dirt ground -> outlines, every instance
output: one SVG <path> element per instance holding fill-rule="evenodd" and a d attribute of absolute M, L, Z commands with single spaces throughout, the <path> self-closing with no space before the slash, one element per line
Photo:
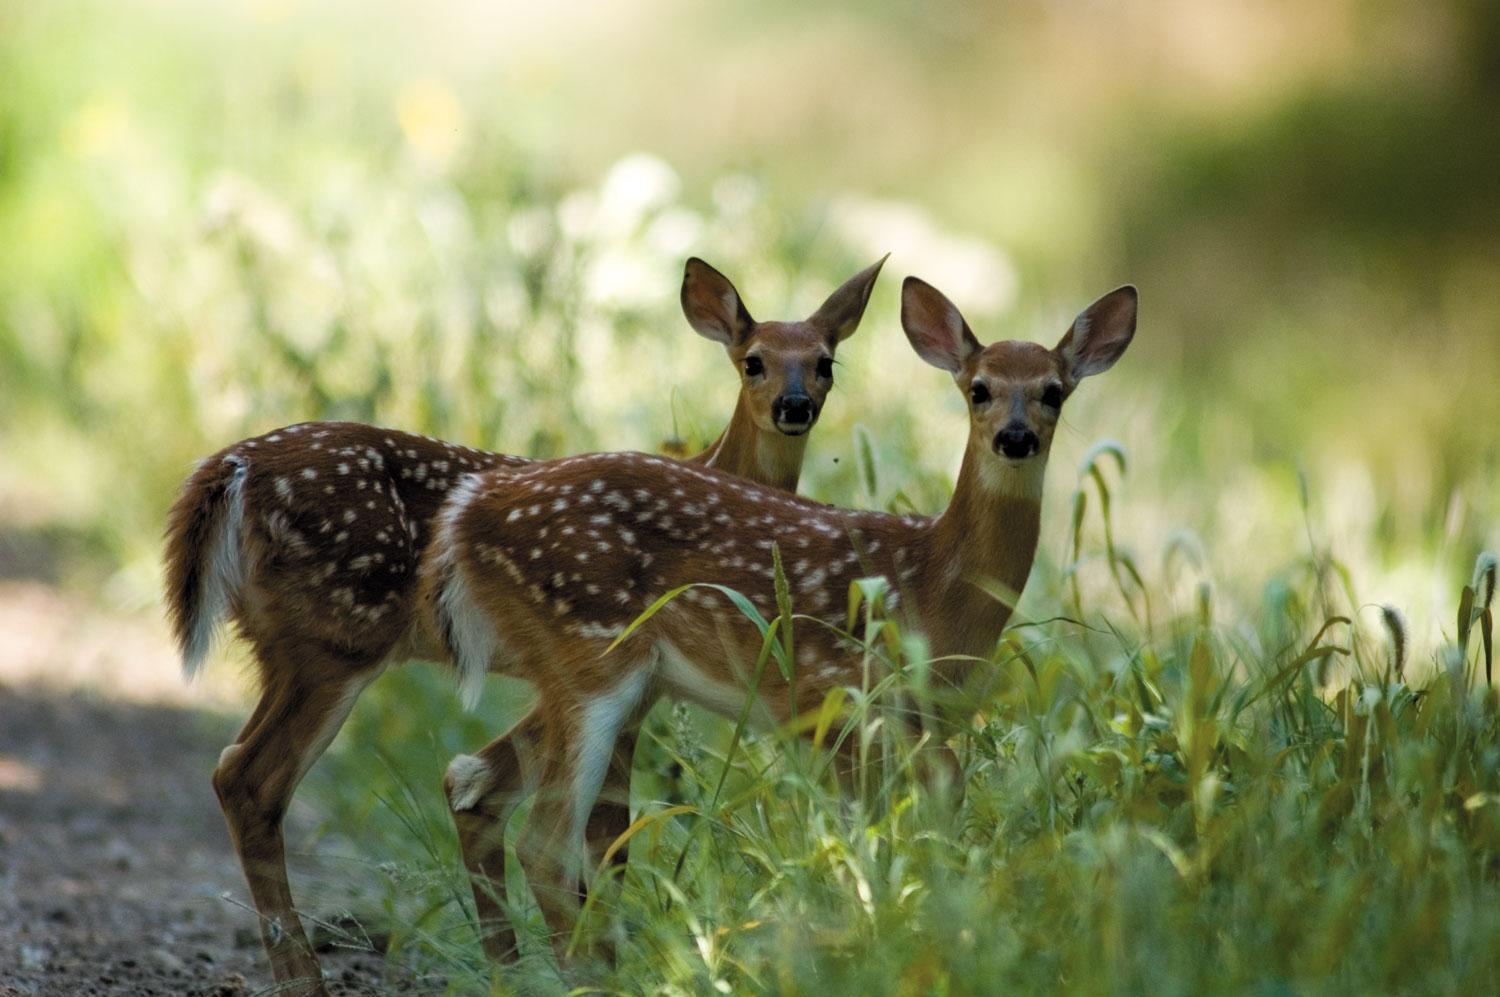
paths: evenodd
<path fill-rule="evenodd" d="M 0 587 L 0 997 L 16 994 L 246 994 L 270 992 L 271 983 L 244 885 L 207 777 L 243 707 L 190 702 L 196 696 L 215 701 L 214 690 L 178 692 L 156 672 L 172 670 L 170 650 L 151 621 L 115 627 L 117 640 L 92 641 L 90 627 L 111 628 L 52 593 L 8 584 Z M 331 991 L 347 994 L 429 990 L 408 980 L 394 981 L 378 953 L 331 949 L 321 955 Z M 150 668 L 152 681 L 133 680 L 120 655 Z"/>

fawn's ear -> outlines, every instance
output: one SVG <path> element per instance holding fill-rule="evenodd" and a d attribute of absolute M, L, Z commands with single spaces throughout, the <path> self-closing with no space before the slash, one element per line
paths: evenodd
<path fill-rule="evenodd" d="M 957 375 L 968 358 L 982 348 L 955 305 L 937 289 L 916 277 L 908 276 L 903 283 L 901 315 L 902 325 L 913 348 L 922 359 L 934 366 Z"/>
<path fill-rule="evenodd" d="M 754 323 L 733 284 L 721 273 L 701 259 L 694 257 L 686 262 L 681 294 L 681 302 L 684 314 L 691 325 L 700 335 L 727 346 L 737 345 L 747 339 Z"/>
<path fill-rule="evenodd" d="M 1084 377 L 1100 373 L 1112 367 L 1132 341 L 1136 326 L 1138 295 L 1134 285 L 1125 285 L 1106 294 L 1080 313 L 1054 351 L 1063 359 L 1069 379 L 1075 382 Z"/>
<path fill-rule="evenodd" d="M 879 274 L 889 254 L 874 264 L 855 275 L 834 291 L 829 297 L 807 321 L 826 331 L 835 342 L 841 342 L 855 332 L 858 327 Z"/>

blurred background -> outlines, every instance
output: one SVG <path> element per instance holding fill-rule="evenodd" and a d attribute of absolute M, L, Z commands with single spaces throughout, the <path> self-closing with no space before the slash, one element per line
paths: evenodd
<path fill-rule="evenodd" d="M 757 317 L 799 317 L 853 270 L 893 253 L 860 333 L 841 354 L 837 393 L 811 449 L 805 491 L 835 501 L 939 507 L 960 452 L 961 398 L 909 352 L 896 320 L 899 278 L 916 272 L 947 290 L 983 337 L 1055 338 L 1086 302 L 1127 279 L 1142 288 L 1141 333 L 1125 363 L 1072 404 L 1052 467 L 1051 499 L 1065 509 L 1078 455 L 1097 438 L 1120 439 L 1132 462 L 1118 505 L 1119 538 L 1148 572 L 1174 530 L 1202 537 L 1207 571 L 1236 600 L 1256 600 L 1269 574 L 1313 542 L 1349 565 L 1365 598 L 1401 604 L 1427 637 L 1478 546 L 1496 544 L 1500 359 L 1500 14 L 1489 2 L 1129 4 L 733 3 L 306 3 L 260 0 L 212 4 L 133 2 L 4 4 L 0 22 L 0 574 L 67 586 L 114 610 L 154 612 L 162 513 L 193 460 L 239 437 L 305 418 L 362 418 L 534 456 L 709 439 L 728 414 L 736 381 L 718 348 L 692 335 L 675 303 L 683 258 L 699 253 L 730 274 Z M 855 425 L 874 441 L 879 494 L 863 495 L 853 459 Z M 1062 557 L 1066 512 L 1051 517 L 1043 552 Z"/>
<path fill-rule="evenodd" d="M 1367 620 L 1378 602 L 1403 608 L 1414 638 L 1413 669 L 1427 667 L 1479 548 L 1500 546 L 1500 11 L 1488 0 L 980 4 L 869 0 L 820 3 L 660 0 L 417 3 L 273 0 L 0 2 L 0 680 L 95 684 L 115 697 L 238 703 L 236 670 L 212 667 L 207 685 L 184 692 L 159 619 L 159 539 L 166 507 L 194 460 L 238 438 L 306 418 L 367 420 L 534 456 L 711 440 L 731 408 L 737 380 L 719 348 L 691 333 L 676 304 L 684 258 L 700 254 L 733 278 L 757 318 L 802 317 L 857 268 L 893 253 L 858 335 L 840 350 L 836 392 L 810 447 L 803 491 L 828 501 L 936 511 L 947 498 L 965 427 L 961 395 L 910 352 L 897 323 L 899 279 L 916 272 L 955 299 L 981 338 L 1056 339 L 1085 304 L 1126 280 L 1141 287 L 1140 333 L 1121 365 L 1070 401 L 1053 459 L 1039 568 L 1025 607 L 1036 618 L 1058 612 L 1079 460 L 1100 439 L 1122 443 L 1129 470 L 1111 483 L 1115 539 L 1154 589 L 1182 594 L 1207 580 L 1220 622 L 1234 628 L 1315 556 L 1345 573 L 1336 606 Z"/>

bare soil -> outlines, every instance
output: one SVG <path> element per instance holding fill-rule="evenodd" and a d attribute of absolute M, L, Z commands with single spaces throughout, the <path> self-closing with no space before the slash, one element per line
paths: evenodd
<path fill-rule="evenodd" d="M 47 682 L 12 640 L 1 639 L 0 688 L 0 997 L 16 994 L 246 994 L 274 992 L 245 887 L 207 777 L 220 752 L 238 727 L 238 709 L 144 702 L 139 685 L 116 694 L 101 681 L 84 684 Z M 333 993 L 361 994 L 432 989 L 394 976 L 378 952 L 332 948 L 321 955 Z M 0 599 L 0 622 L 28 634 L 78 632 L 91 624 L 59 614 L 15 613 L 17 589 L 9 589 L 10 599 Z M 25 649 L 59 653 L 59 671 L 100 673 L 89 661 L 80 666 L 71 640 L 59 638 L 64 646 Z M 306 840 L 311 820 L 294 809 L 289 828 L 290 847 Z M 150 640 L 152 657 L 169 674 L 173 667 L 169 646 Z M 29 589 L 29 610 L 49 601 Z"/>

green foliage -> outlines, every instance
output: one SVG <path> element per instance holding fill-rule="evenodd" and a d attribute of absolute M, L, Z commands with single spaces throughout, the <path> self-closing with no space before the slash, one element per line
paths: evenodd
<path fill-rule="evenodd" d="M 1148 625 L 1132 606 L 1148 597 L 1101 552 L 1078 568 L 1116 583 L 1115 596 L 1050 621 L 1017 620 L 962 690 L 941 687 L 919 640 L 883 614 L 883 585 L 864 580 L 851 590 L 847 629 L 864 647 L 863 678 L 782 729 L 732 722 L 674 711 L 648 722 L 634 789 L 638 818 L 624 842 L 631 859 L 623 871 L 603 864 L 572 944 L 578 963 L 564 979 L 607 991 L 964 993 L 1012 989 L 1043 992 L 1459 992 L 1483 990 L 1500 970 L 1500 700 L 1485 681 L 1480 636 L 1440 647 L 1424 682 L 1408 683 L 1405 623 L 1393 612 L 1368 635 L 1349 616 L 1320 617 L 1320 572 L 1312 565 L 1256 619 L 1216 626 L 1207 607 Z M 493 979 L 480 957 L 435 782 L 396 802 L 396 789 L 377 790 L 400 825 L 385 820 L 378 846 L 400 856 L 390 880 L 393 952 L 456 989 L 548 990 L 561 985 L 532 912 L 523 963 Z M 368 793 L 409 771 L 431 770 L 463 739 L 419 729 L 455 704 L 444 677 L 402 678 L 401 711 L 361 709 L 334 760 L 311 777 L 318 804 L 370 828 Z M 913 736 L 901 719 L 942 710 L 963 774 L 956 786 L 927 766 L 932 734 Z M 796 608 L 784 602 L 770 621 L 740 603 L 765 638 L 750 688 L 768 665 L 795 670 L 789 642 Z M 1483 554 L 1461 599 L 1477 635 L 1486 632 L 1495 558 Z M 347 768 L 396 745 L 425 745 L 385 772 Z M 616 954 L 613 965 L 596 960 L 605 939 Z M 1092 460 L 1079 480 L 1102 487 Z M 484 714 L 517 694 L 510 682 Z"/>

